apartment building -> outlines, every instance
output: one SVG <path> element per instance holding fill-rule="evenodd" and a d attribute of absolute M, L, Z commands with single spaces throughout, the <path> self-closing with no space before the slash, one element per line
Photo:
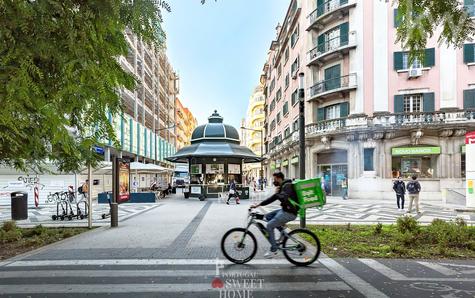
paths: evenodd
<path fill-rule="evenodd" d="M 263 145 L 263 132 L 265 116 L 264 111 L 265 102 L 264 89 L 263 85 L 259 85 L 254 90 L 249 100 L 246 116 L 242 124 L 245 129 L 242 129 L 241 135 L 242 145 L 251 149 L 257 156 L 261 156 L 261 153 Z M 249 177 L 253 177 L 257 180 L 260 176 L 261 163 L 244 164 L 244 173 Z"/>
<path fill-rule="evenodd" d="M 177 150 L 179 150 L 182 148 L 191 144 L 190 142 L 193 131 L 197 125 L 197 121 L 196 119 L 188 108 L 184 107 L 179 98 L 176 98 L 176 104 L 175 102 L 176 110 L 175 120 L 176 122 Z"/>
<path fill-rule="evenodd" d="M 140 161 L 157 163 L 171 168 L 172 164 L 163 159 L 176 152 L 175 105 L 175 100 L 179 92 L 178 77 L 169 62 L 163 49 L 157 49 L 146 44 L 130 31 L 126 30 L 125 35 L 130 48 L 127 56 L 119 58 L 120 64 L 125 70 L 134 75 L 139 82 L 135 90 L 120 89 L 120 95 L 122 99 L 124 112 L 122 116 L 118 115 L 115 119 L 111 119 L 114 125 L 121 147 L 121 152 L 116 152 L 109 142 L 110 147 L 106 148 L 105 159 L 110 161 L 110 155 L 114 153 Z"/>
<path fill-rule="evenodd" d="M 428 42 L 424 61 L 415 61 L 409 65 L 408 53 L 395 42 L 398 19 L 397 9 L 384 1 L 348 0 L 292 0 L 282 26 L 278 26 L 276 39 L 271 43 L 268 58 L 264 66 L 262 78 L 266 85 L 266 134 L 267 176 L 277 169 L 292 177 L 296 177 L 298 172 L 298 100 L 296 75 L 301 72 L 305 74 L 306 90 L 306 177 L 323 177 L 330 186 L 332 196 L 341 195 L 341 181 L 348 177 L 350 197 L 373 198 L 392 198 L 392 180 L 398 176 L 408 178 L 414 174 L 419 175 L 423 188 L 422 199 L 441 199 L 442 193 L 464 188 L 465 178 L 464 134 L 475 129 L 475 44 L 467 42 L 461 50 L 438 45 L 436 36 Z M 475 16 L 474 1 L 464 1 L 470 15 Z"/>

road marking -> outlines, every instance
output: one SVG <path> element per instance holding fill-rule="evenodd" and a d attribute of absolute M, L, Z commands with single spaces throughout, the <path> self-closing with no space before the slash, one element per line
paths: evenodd
<path fill-rule="evenodd" d="M 181 293 L 186 292 L 214 292 L 218 294 L 220 290 L 211 288 L 211 283 L 199 283 L 197 284 L 70 284 L 66 285 L 62 284 L 46 284 L 24 285 L 3 285 L 0 289 L 0 294 L 43 294 L 47 293 L 52 294 L 59 294 L 85 293 L 89 294 L 96 293 L 136 293 L 177 292 Z M 267 283 L 263 280 L 262 285 L 258 282 L 254 282 L 254 288 L 249 290 L 257 292 L 302 291 L 308 292 L 311 291 L 349 291 L 353 290 L 348 285 L 341 281 L 333 282 L 316 282 L 276 283 Z M 227 289 L 230 291 L 239 289 L 233 287 Z"/>
<path fill-rule="evenodd" d="M 407 277 L 400 273 L 382 264 L 375 260 L 369 259 L 357 259 L 361 262 L 365 264 L 369 267 L 390 279 L 394 281 L 418 281 L 437 282 L 435 281 L 442 282 L 475 282 L 475 278 L 427 278 Z"/>
<path fill-rule="evenodd" d="M 366 297 L 375 297 L 373 298 L 382 297 L 387 298 L 389 297 L 347 269 L 343 266 L 338 263 L 334 260 L 325 256 L 319 259 L 322 264 L 332 271 L 337 275 L 344 281 L 349 285 L 362 294 Z"/>
<path fill-rule="evenodd" d="M 436 263 L 419 261 L 418 263 L 439 273 L 446 276 L 451 276 L 458 275 L 459 273 L 453 270 Z"/>
<path fill-rule="evenodd" d="M 395 280 L 405 280 L 406 278 L 404 275 L 386 266 L 375 260 L 369 259 L 357 259 L 361 262 L 390 279 Z"/>
<path fill-rule="evenodd" d="M 132 265 L 142 266 L 151 265 L 216 265 L 217 259 L 103 259 L 99 260 L 32 260 L 16 261 L 2 265 L 8 267 L 20 267 L 53 266 L 85 266 L 104 265 L 102 266 L 111 265 L 119 265 L 117 266 Z M 255 259 L 246 264 L 255 265 L 276 265 L 289 264 L 288 260 L 282 259 L 267 260 L 263 259 Z M 226 264 L 234 264 L 226 260 L 220 258 L 219 262 Z"/>
<path fill-rule="evenodd" d="M 42 270 L 20 271 L 0 271 L 0 278 L 31 278 L 66 277 L 152 277 L 175 277 L 198 276 L 215 276 L 216 270 L 134 270 L 99 270 Z M 250 270 L 221 269 L 221 274 L 223 277 L 230 276 L 238 276 L 246 273 L 251 272 L 257 276 L 285 276 L 289 275 L 294 276 L 313 276 L 334 275 L 328 269 L 322 268 L 297 268 L 289 267 L 287 268 L 249 269 Z"/>

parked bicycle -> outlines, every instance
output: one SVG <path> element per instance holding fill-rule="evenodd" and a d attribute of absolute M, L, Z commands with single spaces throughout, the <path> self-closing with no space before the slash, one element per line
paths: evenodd
<path fill-rule="evenodd" d="M 248 214 L 247 226 L 244 228 L 234 228 L 225 233 L 221 241 L 221 249 L 225 257 L 230 261 L 237 264 L 243 264 L 252 260 L 257 252 L 257 241 L 255 236 L 249 229 L 252 225 L 256 226 L 266 239 L 268 239 L 268 233 L 264 223 L 264 215 L 249 209 Z M 300 228 L 287 232 L 283 227 L 280 230 L 281 235 L 278 241 L 278 249 L 282 251 L 286 259 L 290 262 L 298 266 L 307 266 L 316 261 L 320 253 L 321 246 L 317 235 L 309 230 Z"/>

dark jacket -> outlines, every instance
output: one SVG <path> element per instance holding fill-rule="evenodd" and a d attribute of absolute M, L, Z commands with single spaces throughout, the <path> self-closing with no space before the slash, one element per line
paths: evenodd
<path fill-rule="evenodd" d="M 406 184 L 402 181 L 396 180 L 393 185 L 393 189 L 396 193 L 396 194 L 400 195 L 404 195 L 406 191 L 405 185 Z"/>
<path fill-rule="evenodd" d="M 421 190 L 421 186 L 419 182 L 415 180 L 407 182 L 407 186 L 406 189 L 407 189 L 409 194 L 419 194 Z M 415 185 L 412 187 L 409 185 L 411 184 Z M 410 190 L 413 189 L 412 191 Z"/>
<path fill-rule="evenodd" d="M 236 185 L 234 181 L 232 181 L 230 185 L 230 190 L 232 190 L 236 191 Z"/>
<path fill-rule="evenodd" d="M 291 198 L 295 204 L 298 204 L 298 199 L 291 180 L 285 180 L 280 188 L 279 192 L 276 193 L 269 198 L 260 203 L 261 206 L 265 206 L 272 203 L 277 200 L 281 201 L 281 206 L 283 211 L 291 213 L 297 215 L 299 210 L 299 205 L 294 206 L 290 201 Z"/>

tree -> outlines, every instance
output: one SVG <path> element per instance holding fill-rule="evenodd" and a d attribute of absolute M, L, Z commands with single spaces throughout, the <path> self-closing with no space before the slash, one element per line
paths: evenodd
<path fill-rule="evenodd" d="M 463 1 L 459 0 L 393 0 L 393 3 L 397 4 L 398 13 L 396 17 L 399 24 L 397 31 L 397 38 L 396 42 L 400 42 L 403 48 L 409 51 L 409 59 L 411 62 L 416 58 L 423 62 L 424 52 L 428 39 L 438 35 L 438 41 L 440 45 L 452 46 L 460 49 L 467 40 L 471 40 L 475 35 L 475 22 L 468 12 L 467 7 L 463 6 Z M 465 0 L 465 3 L 470 4 L 470 9 L 475 10 L 473 1 Z"/>
<path fill-rule="evenodd" d="M 0 1 L 0 164 L 23 170 L 30 168 L 41 171 L 45 162 L 52 162 L 62 171 L 78 171 L 86 162 L 95 165 L 100 157 L 91 152 L 91 147 L 103 140 L 111 140 L 117 145 L 116 136 L 107 114 L 115 115 L 121 112 L 121 100 L 117 92 L 120 88 L 135 89 L 135 78 L 123 70 L 119 64 L 117 58 L 128 53 L 128 47 L 124 34 L 126 28 L 130 28 L 137 35 L 154 46 L 161 47 L 164 42 L 164 34 L 161 28 L 160 9 L 153 0 L 6 0 Z"/>

